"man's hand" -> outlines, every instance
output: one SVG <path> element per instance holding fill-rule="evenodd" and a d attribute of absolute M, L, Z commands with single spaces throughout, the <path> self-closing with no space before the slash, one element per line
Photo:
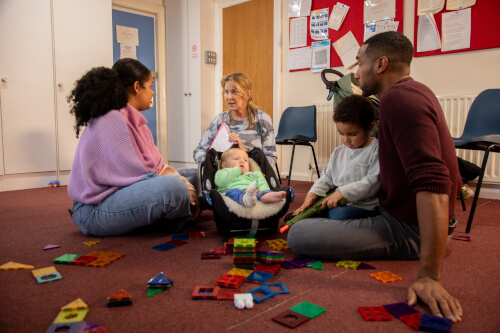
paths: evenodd
<path fill-rule="evenodd" d="M 427 277 L 420 278 L 409 288 L 407 296 L 407 302 L 410 306 L 414 306 L 417 302 L 417 298 L 419 298 L 428 305 L 433 315 L 441 317 L 445 316 L 445 317 L 450 319 L 454 322 L 461 321 L 463 314 L 459 301 L 450 295 L 443 287 L 440 282 L 431 279 Z"/>

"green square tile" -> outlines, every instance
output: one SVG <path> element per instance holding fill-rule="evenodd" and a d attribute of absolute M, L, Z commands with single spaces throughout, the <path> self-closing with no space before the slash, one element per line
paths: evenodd
<path fill-rule="evenodd" d="M 54 263 L 65 264 L 69 264 L 71 260 L 72 260 L 81 256 L 82 255 L 76 254 L 65 254 L 53 260 Z"/>
<path fill-rule="evenodd" d="M 308 317 L 312 319 L 316 317 L 325 312 L 326 312 L 326 309 L 317 305 L 307 302 L 303 302 L 289 309 L 296 312 L 297 312 Z"/>

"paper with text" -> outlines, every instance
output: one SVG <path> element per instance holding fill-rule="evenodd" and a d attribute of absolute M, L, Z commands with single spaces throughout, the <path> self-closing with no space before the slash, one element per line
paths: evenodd
<path fill-rule="evenodd" d="M 471 28 L 471 7 L 466 9 L 442 14 L 442 52 L 461 49 L 470 48 Z"/>
<path fill-rule="evenodd" d="M 290 37 L 289 48 L 303 47 L 307 45 L 307 17 L 298 17 L 300 18 L 290 19 Z"/>
<path fill-rule="evenodd" d="M 395 0 L 364 0 L 364 13 L 363 11 L 364 18 L 364 23 L 369 23 L 389 19 L 394 19 L 396 14 L 396 5 Z"/>
<path fill-rule="evenodd" d="M 334 41 L 333 46 L 340 58 L 345 68 L 349 69 L 358 63 L 356 58 L 360 47 L 351 30 L 345 35 L 335 42 Z"/>
<path fill-rule="evenodd" d="M 229 128 L 225 122 L 220 125 L 219 129 L 214 138 L 209 148 L 210 149 L 212 148 L 219 152 L 223 152 L 227 150 L 233 146 L 235 142 L 233 142 L 229 141 L 229 137 L 231 133 Z"/>
<path fill-rule="evenodd" d="M 309 16 L 311 11 L 312 0 L 289 0 L 288 13 L 288 17 L 294 17 Z"/>
<path fill-rule="evenodd" d="M 418 1 L 417 12 L 417 16 L 420 16 L 429 13 L 435 14 L 441 11 L 444 7 L 445 0 L 420 0 Z"/>
<path fill-rule="evenodd" d="M 475 5 L 476 1 L 477 0 L 447 0 L 446 9 L 449 10 L 455 10 L 464 9 L 472 6 Z"/>
<path fill-rule="evenodd" d="M 288 70 L 290 71 L 292 70 L 307 69 L 311 68 L 312 54 L 312 47 L 310 46 L 308 47 L 298 48 L 289 50 L 288 59 Z"/>
<path fill-rule="evenodd" d="M 319 72 L 326 68 L 330 68 L 330 56 L 331 40 L 326 40 L 324 41 L 312 42 L 312 59 L 311 72 Z"/>
<path fill-rule="evenodd" d="M 424 52 L 439 49 L 441 49 L 441 42 L 439 32 L 433 14 L 428 13 L 418 17 L 417 43 L 417 52 Z"/>

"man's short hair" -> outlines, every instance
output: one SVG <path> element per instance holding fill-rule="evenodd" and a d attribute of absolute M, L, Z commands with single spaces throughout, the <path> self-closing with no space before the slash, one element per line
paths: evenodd
<path fill-rule="evenodd" d="M 369 38 L 363 43 L 368 45 L 364 53 L 368 55 L 377 57 L 385 55 L 391 60 L 396 61 L 400 61 L 409 65 L 411 63 L 413 55 L 413 46 L 409 39 L 404 35 L 395 31 L 390 31 L 378 34 L 377 34 Z"/>

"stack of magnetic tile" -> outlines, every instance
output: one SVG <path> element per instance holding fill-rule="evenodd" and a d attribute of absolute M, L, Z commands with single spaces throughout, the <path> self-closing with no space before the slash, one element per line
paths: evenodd
<path fill-rule="evenodd" d="M 266 241 L 270 247 L 278 251 L 285 250 L 289 248 L 288 244 L 287 244 L 286 240 L 282 239 L 274 239 L 272 240 L 268 240 Z"/>
<path fill-rule="evenodd" d="M 257 251 L 256 260 L 256 261 L 268 264 L 273 264 L 280 263 L 284 262 L 284 254 L 283 252 L 275 251 Z"/>
<path fill-rule="evenodd" d="M 255 266 L 254 263 L 256 256 L 255 247 L 256 243 L 254 238 L 235 238 L 234 242 L 233 253 L 233 259 L 234 267 L 239 268 L 253 270 Z"/>
<path fill-rule="evenodd" d="M 76 329 L 82 327 L 86 327 L 81 324 L 84 320 L 89 310 L 87 304 L 80 298 L 76 300 L 61 308 L 61 310 L 58 315 L 53 322 L 53 323 L 46 332 L 61 332 L 65 328 L 69 333 L 69 329 L 75 327 L 74 332 L 84 332 Z M 70 331 L 73 332 L 73 330 Z"/>
<path fill-rule="evenodd" d="M 234 238 L 231 238 L 231 239 L 223 241 L 225 250 L 226 250 L 226 254 L 232 254 L 234 249 Z"/>
<path fill-rule="evenodd" d="M 173 286 L 173 282 L 165 276 L 163 272 L 160 272 L 158 275 L 148 281 L 148 296 L 151 296 L 157 293 L 165 290 L 172 287 Z"/>
<path fill-rule="evenodd" d="M 123 289 L 122 289 L 111 296 L 107 298 L 107 307 L 112 307 L 125 306 L 132 305 L 132 297 L 128 292 Z"/>
<path fill-rule="evenodd" d="M 36 280 L 38 284 L 41 284 L 54 281 L 61 280 L 62 278 L 61 274 L 56 270 L 54 266 L 44 268 L 33 270 L 32 269 L 32 273 Z"/>

